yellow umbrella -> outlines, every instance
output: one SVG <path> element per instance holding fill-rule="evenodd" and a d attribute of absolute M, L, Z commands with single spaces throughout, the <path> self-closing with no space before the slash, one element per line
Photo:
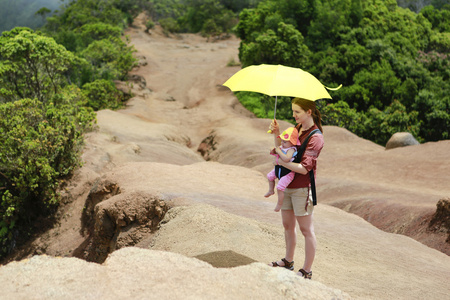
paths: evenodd
<path fill-rule="evenodd" d="M 227 80 L 223 85 L 229 88 L 233 91 L 249 91 L 256 92 L 276 97 L 274 116 L 274 120 L 276 116 L 276 110 L 277 96 L 282 96 L 297 97 L 313 101 L 321 99 L 332 99 L 326 90 L 338 90 L 342 85 L 336 88 L 330 88 L 326 87 L 315 77 L 309 73 L 299 68 L 288 67 L 281 65 L 273 65 L 263 64 L 250 66 L 240 70 Z"/>

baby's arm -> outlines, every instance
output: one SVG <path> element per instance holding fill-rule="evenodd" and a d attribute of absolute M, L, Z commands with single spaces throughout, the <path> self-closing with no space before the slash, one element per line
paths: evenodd
<path fill-rule="evenodd" d="M 277 153 L 284 162 L 290 162 L 295 152 L 295 149 L 289 149 L 285 155 L 278 146 L 276 149 L 276 151 Z"/>

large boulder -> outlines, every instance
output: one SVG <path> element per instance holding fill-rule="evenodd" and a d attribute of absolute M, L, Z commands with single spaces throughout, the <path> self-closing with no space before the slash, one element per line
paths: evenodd
<path fill-rule="evenodd" d="M 419 143 L 410 132 L 398 132 L 394 134 L 393 134 L 391 138 L 388 141 L 386 145 L 386 150 L 395 148 L 400 147 L 402 147 L 414 145 L 418 145 Z"/>

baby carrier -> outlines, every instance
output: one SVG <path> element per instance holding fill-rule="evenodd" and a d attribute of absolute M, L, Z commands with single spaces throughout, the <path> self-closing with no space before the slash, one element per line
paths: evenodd
<path fill-rule="evenodd" d="M 301 145 L 297 147 L 297 151 L 298 152 L 294 153 L 294 158 L 293 162 L 298 163 L 300 163 L 308 142 L 311 136 L 317 133 L 322 134 L 320 130 L 319 129 L 315 129 L 309 134 Z M 313 205 L 316 205 L 317 203 L 315 184 L 314 171 L 310 169 L 309 174 L 310 178 L 312 195 L 313 201 Z M 291 172 L 292 171 L 280 165 L 276 165 L 275 168 L 275 173 L 278 179 L 279 179 L 284 176 Z"/>

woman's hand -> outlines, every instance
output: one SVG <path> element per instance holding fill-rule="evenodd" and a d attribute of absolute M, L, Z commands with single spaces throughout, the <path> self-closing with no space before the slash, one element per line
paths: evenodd
<path fill-rule="evenodd" d="M 269 127 L 269 131 L 273 134 L 275 134 L 277 137 L 280 133 L 279 125 L 275 119 L 273 119 Z"/>
<path fill-rule="evenodd" d="M 282 162 L 283 161 L 279 159 L 279 156 L 276 156 L 273 161 L 273 165 L 275 166 L 280 165 L 278 164 Z"/>
<path fill-rule="evenodd" d="M 287 167 L 287 163 L 282 160 L 278 155 L 274 161 L 274 166 L 278 165 L 280 166 Z"/>

